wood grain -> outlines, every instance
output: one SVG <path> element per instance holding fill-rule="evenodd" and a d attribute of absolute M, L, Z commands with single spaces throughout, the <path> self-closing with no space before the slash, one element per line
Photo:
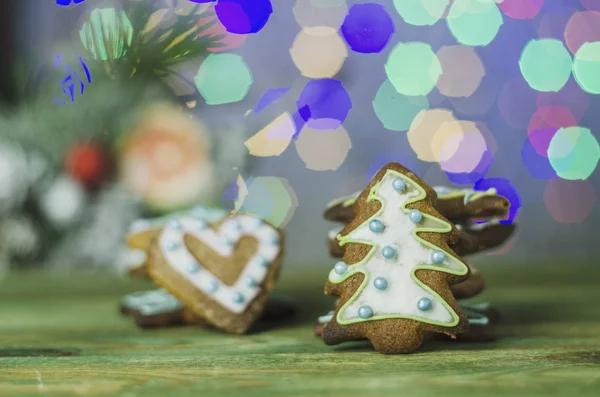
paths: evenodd
<path fill-rule="evenodd" d="M 289 266 L 278 288 L 280 293 L 299 302 L 302 310 L 296 319 L 273 329 L 271 323 L 249 336 L 226 335 L 219 332 L 190 327 L 144 331 L 135 327 L 131 320 L 119 315 L 117 302 L 123 294 L 149 287 L 148 283 L 93 275 L 73 275 L 65 279 L 37 273 L 12 275 L 0 285 L 0 396 L 120 396 L 124 397 L 183 396 L 380 396 L 420 397 L 425 396 L 581 396 L 600 396 L 600 268 L 596 266 L 525 264 L 483 266 L 476 262 L 488 283 L 488 288 L 476 301 L 491 300 L 502 312 L 501 339 L 492 343 L 427 342 L 418 353 L 399 356 L 385 356 L 377 353 L 366 343 L 353 343 L 332 347 L 326 346 L 312 334 L 315 317 L 331 309 L 332 301 L 321 292 L 329 268 Z"/>

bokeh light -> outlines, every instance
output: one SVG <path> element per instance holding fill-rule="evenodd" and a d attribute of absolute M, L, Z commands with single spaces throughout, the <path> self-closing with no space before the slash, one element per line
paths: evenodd
<path fill-rule="evenodd" d="M 253 111 L 255 113 L 259 113 L 266 108 L 275 102 L 287 93 L 291 89 L 284 87 L 280 88 L 271 88 L 266 90 L 261 97 Z"/>
<path fill-rule="evenodd" d="M 346 4 L 346 0 L 309 0 L 309 2 L 313 5 L 317 7 L 325 8 L 338 7 L 342 6 Z"/>
<path fill-rule="evenodd" d="M 350 137 L 345 129 L 341 126 L 334 130 L 318 130 L 305 125 L 298 137 L 295 143 L 298 154 L 303 161 L 308 169 L 319 171 L 336 170 L 345 160 L 349 151 L 352 146 Z"/>
<path fill-rule="evenodd" d="M 410 96 L 420 96 L 427 95 L 435 86 L 442 73 L 442 67 L 436 55 L 429 44 L 420 42 L 409 42 L 405 43 L 398 43 L 391 51 L 385 65 L 385 69 L 387 77 L 399 93 Z"/>
<path fill-rule="evenodd" d="M 499 221 L 504 224 L 512 223 L 522 206 L 522 202 L 519 193 L 513 185 L 508 179 L 496 177 L 497 178 L 488 178 L 479 180 L 474 184 L 473 189 L 479 191 L 486 191 L 491 188 L 495 188 L 498 194 L 508 199 L 510 203 L 510 207 L 508 215 L 506 219 Z"/>
<path fill-rule="evenodd" d="M 270 0 L 219 0 L 214 7 L 217 16 L 228 32 L 239 34 L 247 34 L 256 33 L 262 29 L 266 24 L 273 11 Z"/>
<path fill-rule="evenodd" d="M 573 69 L 573 73 L 576 80 L 580 87 L 585 91 L 592 94 L 600 94 L 600 41 L 584 43 L 575 54 Z"/>
<path fill-rule="evenodd" d="M 503 23 L 503 17 L 496 3 L 492 1 L 454 0 L 449 10 L 446 20 L 450 31 L 458 43 L 471 46 L 486 46 L 494 39 Z"/>
<path fill-rule="evenodd" d="M 450 97 L 466 97 L 472 95 L 476 90 L 485 74 L 485 70 L 480 58 L 473 48 L 459 45 L 442 46 L 436 54 L 441 64 L 443 73 L 437 82 L 437 89 L 444 95 Z"/>
<path fill-rule="evenodd" d="M 500 91 L 497 103 L 500 113 L 511 127 L 518 129 L 526 128 L 530 120 L 531 116 L 536 111 L 536 93 L 528 85 L 524 80 L 519 78 L 507 81 Z"/>
<path fill-rule="evenodd" d="M 208 105 L 215 105 L 240 101 L 246 96 L 253 81 L 251 72 L 241 56 L 233 54 L 211 54 L 203 61 L 194 79 L 197 89 Z"/>
<path fill-rule="evenodd" d="M 589 106 L 590 102 L 589 96 L 584 92 L 581 89 L 574 79 L 569 79 L 566 85 L 559 92 L 540 92 L 537 97 L 537 105 L 540 107 L 560 107 L 568 109 L 577 121 L 580 121 L 583 117 Z"/>
<path fill-rule="evenodd" d="M 341 27 L 342 34 L 351 49 L 356 52 L 361 53 L 377 53 L 383 50 L 390 40 L 395 31 L 395 27 L 391 18 L 382 5 L 373 3 L 353 4 Z"/>
<path fill-rule="evenodd" d="M 554 38 L 562 40 L 564 39 L 564 35 L 565 29 L 570 18 L 574 11 L 573 8 L 566 5 L 557 5 L 544 12 L 534 19 L 533 23 L 535 24 L 537 36 L 541 38 Z"/>
<path fill-rule="evenodd" d="M 589 129 L 577 126 L 559 129 L 550 142 L 548 149 L 548 157 L 552 166 L 556 172 L 561 178 L 570 180 L 587 179 L 594 171 L 600 158 L 600 147 L 598 142 Z"/>
<path fill-rule="evenodd" d="M 540 154 L 533 145 L 531 140 L 528 137 L 524 142 L 521 152 L 521 158 L 531 176 L 537 179 L 544 180 L 548 180 L 557 178 L 556 172 L 555 172 L 546 156 Z"/>
<path fill-rule="evenodd" d="M 335 76 L 341 68 L 348 54 L 346 46 L 343 40 L 339 35 L 336 29 L 328 27 L 320 26 L 318 27 L 306 27 L 301 30 L 296 37 L 290 50 L 290 54 L 294 63 L 301 73 L 303 75 L 310 78 L 323 78 Z"/>
<path fill-rule="evenodd" d="M 373 101 L 373 107 L 376 115 L 386 129 L 397 131 L 405 131 L 409 129 L 412 122 L 416 115 L 421 111 L 429 108 L 429 103 L 426 96 L 406 96 L 397 92 L 395 88 L 389 80 L 385 80 L 381 85 Z"/>
<path fill-rule="evenodd" d="M 410 146 L 417 155 L 420 160 L 431 162 L 436 162 L 439 160 L 432 149 L 432 144 L 436 138 L 437 133 L 442 127 L 447 125 L 455 131 L 459 129 L 458 122 L 450 110 L 441 108 L 435 108 L 421 111 L 415 118 L 411 124 L 407 134 Z M 437 138 L 437 140 L 443 143 L 443 138 Z"/>
<path fill-rule="evenodd" d="M 251 213 L 259 216 L 276 227 L 282 228 L 287 224 L 295 212 L 298 205 L 297 197 L 294 191 L 286 179 L 275 177 L 250 177 L 245 182 L 247 189 L 247 194 L 243 199 L 239 208 L 239 213 Z"/>
<path fill-rule="evenodd" d="M 247 35 L 237 34 L 228 32 L 226 28 L 219 19 L 217 19 L 212 15 L 206 16 L 200 15 L 196 25 L 199 31 L 198 36 L 201 38 L 211 38 L 211 45 L 206 51 L 216 53 L 233 49 L 242 46 L 246 40 Z"/>
<path fill-rule="evenodd" d="M 374 176 L 386 165 L 393 162 L 399 163 L 410 170 L 418 176 L 422 176 L 422 170 L 412 154 L 398 151 L 386 151 L 377 154 L 371 162 L 368 168 L 365 176 L 367 185 L 371 181 Z"/>
<path fill-rule="evenodd" d="M 551 141 L 554 136 L 559 128 L 541 128 L 537 129 L 533 129 L 528 135 L 527 139 L 537 154 L 547 159 L 548 155 L 548 148 Z"/>
<path fill-rule="evenodd" d="M 548 182 L 544 191 L 544 202 L 549 213 L 555 221 L 562 223 L 580 223 L 586 220 L 591 213 L 597 199 L 597 195 L 593 185 L 588 181 L 573 181 L 557 179 Z"/>
<path fill-rule="evenodd" d="M 504 0 L 497 2 L 499 3 L 499 7 L 505 15 L 511 18 L 518 19 L 531 19 L 538 15 L 544 3 L 544 0 Z"/>
<path fill-rule="evenodd" d="M 519 61 L 520 70 L 524 78 L 533 89 L 546 92 L 551 91 L 559 91 L 567 82 L 571 74 L 572 66 L 572 58 L 562 42 L 555 39 L 539 39 L 531 40 L 525 47 Z"/>
<path fill-rule="evenodd" d="M 564 35 L 565 43 L 572 54 L 575 54 L 584 43 L 600 41 L 600 12 L 590 11 L 574 12 L 565 27 Z"/>
<path fill-rule="evenodd" d="M 394 0 L 394 6 L 399 14 L 405 22 L 412 25 L 421 26 L 433 25 L 443 16 L 451 0 Z"/>
<path fill-rule="evenodd" d="M 496 102 L 496 99 L 500 90 L 498 79 L 487 73 L 482 79 L 479 85 L 473 94 L 467 97 L 450 97 L 449 101 L 452 105 L 456 113 L 459 114 L 472 117 L 483 116 L 487 114 Z"/>
<path fill-rule="evenodd" d="M 348 6 L 343 2 L 339 6 L 327 7 L 319 7 L 313 4 L 312 2 L 304 0 L 297 0 L 293 8 L 293 13 L 297 23 L 302 27 L 324 26 L 333 28 L 337 30 L 342 24 L 348 12 Z"/>
<path fill-rule="evenodd" d="M 581 3 L 585 9 L 593 11 L 600 11 L 600 2 L 599 2 L 596 0 L 580 0 Z"/>
<path fill-rule="evenodd" d="M 339 80 L 326 78 L 326 79 L 309 80 L 301 92 L 297 101 L 297 108 L 299 113 L 303 120 L 307 122 L 308 126 L 314 129 L 321 129 L 326 130 L 335 129 L 343 123 L 352 107 L 352 103 L 349 95 Z"/>
<path fill-rule="evenodd" d="M 555 106 L 551 106 L 549 107 L 541 107 L 536 110 L 530 119 L 527 130 L 529 135 L 532 131 L 537 130 L 548 129 L 548 128 L 557 130 L 562 127 L 577 126 L 577 120 L 567 108 Z"/>
<path fill-rule="evenodd" d="M 285 112 L 276 118 L 271 122 L 246 141 L 245 145 L 248 149 L 251 155 L 263 157 L 270 156 L 278 156 L 283 153 L 290 143 L 293 137 L 296 133 L 296 127 L 294 121 L 289 113 Z"/>

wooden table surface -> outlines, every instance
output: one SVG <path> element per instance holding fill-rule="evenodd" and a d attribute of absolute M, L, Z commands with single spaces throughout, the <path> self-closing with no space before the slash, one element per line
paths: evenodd
<path fill-rule="evenodd" d="M 504 313 L 498 341 L 485 343 L 429 342 L 418 354 L 387 356 L 376 353 L 364 342 L 327 347 L 311 333 L 315 318 L 329 309 L 332 300 L 322 296 L 322 288 L 328 269 L 294 267 L 285 272 L 277 291 L 298 302 L 301 312 L 295 319 L 277 328 L 244 336 L 232 336 L 195 327 L 140 331 L 131 321 L 118 313 L 117 304 L 122 294 L 150 287 L 148 283 L 99 275 L 52 276 L 40 273 L 14 274 L 0 284 L 0 396 L 173 396 L 359 396 L 440 397 L 463 396 L 600 396 L 600 264 L 589 264 L 585 267 L 565 262 L 561 267 L 542 264 L 497 265 L 481 268 L 488 281 L 488 289 L 476 301 L 489 300 Z"/>

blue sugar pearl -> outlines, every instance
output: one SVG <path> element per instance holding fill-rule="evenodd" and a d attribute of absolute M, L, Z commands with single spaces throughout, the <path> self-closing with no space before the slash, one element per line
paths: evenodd
<path fill-rule="evenodd" d="M 340 261 L 335 264 L 334 269 L 335 273 L 339 274 L 337 275 L 342 275 L 346 273 L 348 270 L 348 265 L 345 263 Z"/>
<path fill-rule="evenodd" d="M 369 318 L 373 316 L 373 311 L 371 307 L 367 306 L 361 306 L 358 310 L 358 314 L 361 318 L 365 319 Z"/>
<path fill-rule="evenodd" d="M 414 209 L 409 212 L 409 219 L 414 223 L 419 223 L 422 219 L 422 213 L 418 210 Z"/>
<path fill-rule="evenodd" d="M 193 274 L 197 273 L 199 270 L 199 265 L 197 263 L 193 263 L 188 266 L 188 273 Z"/>
<path fill-rule="evenodd" d="M 257 261 L 259 265 L 260 266 L 265 268 L 269 266 L 269 262 L 265 259 L 261 257 L 262 258 L 258 258 Z"/>
<path fill-rule="evenodd" d="M 373 220 L 369 222 L 369 228 L 372 232 L 377 233 L 381 233 L 384 231 L 385 227 L 383 223 L 379 220 Z"/>
<path fill-rule="evenodd" d="M 178 244 L 174 242 L 171 241 L 166 244 L 166 249 L 169 251 L 174 251 L 178 248 Z"/>
<path fill-rule="evenodd" d="M 424 311 L 430 310 L 432 306 L 432 302 L 431 299 L 427 298 L 422 298 L 418 301 L 417 305 L 419 310 Z"/>
<path fill-rule="evenodd" d="M 241 293 L 237 292 L 233 294 L 233 302 L 239 304 L 244 302 L 244 297 Z"/>
<path fill-rule="evenodd" d="M 212 293 L 216 292 L 218 288 L 218 284 L 216 281 L 212 280 L 207 284 L 207 287 L 208 293 Z"/>
<path fill-rule="evenodd" d="M 386 279 L 382 277 L 377 277 L 374 281 L 373 283 L 376 289 L 380 290 L 384 290 L 387 288 L 388 284 Z"/>
<path fill-rule="evenodd" d="M 257 282 L 253 277 L 249 277 L 246 279 L 246 283 L 248 287 L 255 287 L 257 286 Z"/>
<path fill-rule="evenodd" d="M 406 189 L 406 185 L 403 179 L 401 178 L 397 178 L 392 182 L 392 186 L 394 190 L 398 192 L 402 192 Z"/>
<path fill-rule="evenodd" d="M 385 246 L 382 250 L 382 256 L 387 259 L 391 259 L 395 257 L 396 255 L 396 250 L 393 248 L 389 246 Z"/>
<path fill-rule="evenodd" d="M 441 264 L 444 260 L 446 256 L 444 252 L 440 250 L 434 250 L 431 255 L 431 259 L 433 263 L 437 264 Z"/>

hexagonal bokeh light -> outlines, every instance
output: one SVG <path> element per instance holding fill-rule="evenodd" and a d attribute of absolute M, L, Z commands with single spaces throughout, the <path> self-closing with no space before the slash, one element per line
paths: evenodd
<path fill-rule="evenodd" d="M 311 78 L 323 78 L 335 76 L 341 68 L 348 54 L 346 46 L 336 29 L 329 27 L 319 26 L 317 27 L 304 27 L 297 35 L 290 49 L 290 53 L 292 60 L 303 76 Z"/>
<path fill-rule="evenodd" d="M 398 13 L 406 23 L 418 26 L 428 26 L 435 24 L 440 19 L 441 19 L 450 3 L 450 0 L 394 0 L 393 3 Z"/>
<path fill-rule="evenodd" d="M 249 34 L 256 33 L 262 29 L 266 24 L 273 11 L 270 0 L 219 0 L 214 7 L 216 15 L 228 32 L 239 34 Z"/>
<path fill-rule="evenodd" d="M 319 7 L 310 1 L 304 0 L 297 0 L 293 8 L 293 12 L 296 22 L 302 27 L 307 27 L 324 26 L 339 29 L 348 13 L 348 7 L 343 1 L 339 6 L 323 7 Z"/>
<path fill-rule="evenodd" d="M 440 108 L 434 108 L 421 111 L 417 115 L 411 124 L 407 134 L 410 146 L 417 155 L 420 160 L 431 162 L 438 162 L 438 157 L 436 152 L 433 148 L 434 142 L 437 142 L 438 152 L 446 137 L 437 136 L 439 131 L 444 127 L 446 134 L 450 134 L 461 129 L 451 110 Z"/>
<path fill-rule="evenodd" d="M 524 142 L 521 152 L 521 159 L 532 177 L 542 180 L 548 180 L 557 178 L 556 172 L 554 170 L 547 157 L 540 154 L 536 149 L 528 137 Z"/>
<path fill-rule="evenodd" d="M 581 45 L 575 55 L 573 66 L 573 73 L 578 84 L 584 91 L 593 94 L 600 94 L 600 41 L 588 42 Z"/>
<path fill-rule="evenodd" d="M 363 3 L 361 4 L 353 4 L 341 27 L 342 34 L 351 49 L 356 52 L 361 53 L 377 53 L 383 50 L 389 42 L 395 30 L 395 26 L 391 18 L 382 5 L 373 3 Z"/>
<path fill-rule="evenodd" d="M 592 184 L 588 181 L 573 181 L 557 179 L 548 182 L 545 188 L 543 197 L 546 208 L 554 220 L 561 223 L 580 223 L 586 220 L 591 213 L 597 198 L 597 194 Z"/>
<path fill-rule="evenodd" d="M 426 96 L 406 96 L 398 93 L 389 80 L 385 80 L 381 85 L 372 103 L 376 115 L 386 129 L 397 131 L 405 131 L 409 129 L 413 120 L 419 112 L 429 108 L 429 103 Z"/>
<path fill-rule="evenodd" d="M 529 42 L 523 50 L 519 63 L 520 69 L 523 76 L 532 89 L 545 92 L 552 91 L 556 92 L 563 88 L 569 79 L 572 68 L 572 59 L 568 51 L 562 42 L 556 39 L 534 39 Z"/>
<path fill-rule="evenodd" d="M 441 64 L 443 73 L 437 82 L 437 89 L 444 95 L 450 97 L 466 97 L 472 95 L 476 90 L 480 83 L 485 71 L 483 64 L 474 48 L 459 45 L 441 46 L 436 55 Z"/>
<path fill-rule="evenodd" d="M 308 169 L 319 171 L 336 170 L 345 160 L 349 151 L 352 146 L 349 134 L 341 125 L 334 130 L 318 130 L 305 125 L 298 137 L 295 143 L 298 154 L 304 162 Z"/>
<path fill-rule="evenodd" d="M 558 175 L 563 179 L 576 180 L 585 180 L 593 173 L 600 159 L 600 145 L 589 129 L 577 126 L 559 129 L 555 135 L 553 136 L 548 148 L 548 157 L 552 166 Z"/>
<path fill-rule="evenodd" d="M 538 15 L 544 4 L 544 0 L 503 0 L 497 2 L 499 7 L 503 13 L 507 16 L 511 18 L 518 19 L 532 19 Z"/>
<path fill-rule="evenodd" d="M 496 3 L 492 1 L 454 0 L 449 10 L 446 20 L 450 31 L 458 43 L 471 46 L 486 46 L 494 39 L 503 23 L 503 17 Z"/>
<path fill-rule="evenodd" d="M 194 79 L 197 89 L 209 105 L 215 105 L 240 101 L 246 96 L 253 81 L 251 72 L 241 56 L 233 54 L 211 54 L 203 61 Z"/>
<path fill-rule="evenodd" d="M 581 11 L 572 14 L 564 30 L 564 39 L 567 47 L 571 52 L 574 55 L 584 43 L 600 41 L 600 12 L 590 11 Z"/>
<path fill-rule="evenodd" d="M 283 153 L 290 143 L 293 137 L 296 133 L 296 127 L 291 115 L 287 111 L 276 118 L 250 138 L 244 143 L 251 155 L 262 157 L 273 156 L 278 156 Z"/>
<path fill-rule="evenodd" d="M 293 215 L 298 205 L 298 201 L 295 192 L 286 179 L 275 177 L 250 177 L 244 183 L 247 193 L 236 199 L 240 213 L 250 213 L 258 215 L 276 227 L 284 227 L 289 221 Z"/>
<path fill-rule="evenodd" d="M 399 42 L 392 50 L 389 55 L 385 65 L 385 69 L 387 77 L 399 93 L 410 96 L 418 96 L 427 95 L 435 86 L 442 73 L 442 67 L 436 55 L 429 44 L 421 42 Z"/>
<path fill-rule="evenodd" d="M 303 120 L 307 122 L 308 126 L 315 129 L 336 129 L 343 123 L 352 107 L 352 103 L 349 95 L 339 80 L 326 78 L 324 79 L 309 80 L 301 92 L 297 101 L 297 108 L 299 113 Z"/>

